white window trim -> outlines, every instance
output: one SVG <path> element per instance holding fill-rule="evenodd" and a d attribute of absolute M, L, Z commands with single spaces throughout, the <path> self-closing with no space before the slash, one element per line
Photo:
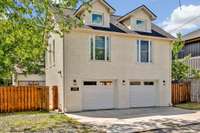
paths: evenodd
<path fill-rule="evenodd" d="M 100 35 L 93 35 L 89 36 L 89 55 L 90 61 L 100 61 L 98 62 L 104 61 L 108 62 L 111 61 L 111 45 L 110 36 Z M 96 59 L 95 53 L 96 55 L 95 51 L 95 47 L 96 49 L 95 45 L 96 47 L 95 38 L 97 36 L 101 36 L 105 37 L 105 56 L 104 60 L 96 60 Z M 107 56 L 107 49 L 109 44 L 108 43 L 107 38 L 109 38 L 110 47 L 109 50 L 110 51 L 109 54 L 109 61 L 107 58 L 108 54 Z M 92 37 L 93 45 L 93 59 L 91 59 L 91 39 Z"/>
<path fill-rule="evenodd" d="M 151 42 L 153 41 L 150 40 L 138 40 L 139 42 L 139 51 L 136 51 L 140 53 L 137 53 L 137 57 L 138 55 L 140 56 L 136 58 L 138 58 L 137 63 L 142 64 L 152 64 L 153 62 L 153 61 L 152 57 L 153 59 L 152 55 L 154 55 L 150 52 L 154 51 L 152 49 L 152 45 L 151 47 L 152 43 Z M 141 62 L 141 41 L 148 41 L 148 62 Z"/>
<path fill-rule="evenodd" d="M 103 26 L 104 24 L 104 13 L 96 11 L 92 11 L 91 16 L 91 24 L 95 26 Z M 92 19 L 93 15 L 93 14 L 97 14 L 102 16 L 102 22 L 99 24 L 93 23 L 93 17 Z"/>

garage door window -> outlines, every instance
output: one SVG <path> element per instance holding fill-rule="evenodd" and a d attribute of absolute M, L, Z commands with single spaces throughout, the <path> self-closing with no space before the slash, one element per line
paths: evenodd
<path fill-rule="evenodd" d="M 141 85 L 141 82 L 139 81 L 134 81 L 130 82 L 130 85 Z"/>
<path fill-rule="evenodd" d="M 154 84 L 154 82 L 150 81 L 152 82 L 144 82 L 144 85 L 149 86 L 153 86 Z"/>
<path fill-rule="evenodd" d="M 100 85 L 105 86 L 111 86 L 112 85 L 112 81 L 100 81 Z"/>
<path fill-rule="evenodd" d="M 96 86 L 97 84 L 97 82 L 95 81 L 84 81 L 83 85 L 84 83 L 84 86 Z"/>

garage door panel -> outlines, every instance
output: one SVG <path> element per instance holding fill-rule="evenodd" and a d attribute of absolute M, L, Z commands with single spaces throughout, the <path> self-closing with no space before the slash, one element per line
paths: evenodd
<path fill-rule="evenodd" d="M 83 110 L 88 110 L 105 109 L 109 109 L 113 108 L 114 99 L 113 96 L 113 87 L 111 86 L 95 85 L 97 86 L 84 86 L 83 89 L 82 97 L 83 101 Z"/>
<path fill-rule="evenodd" d="M 130 85 L 130 106 L 133 107 L 145 107 L 156 106 L 156 100 L 157 94 L 156 96 L 157 89 L 155 83 L 153 84 L 155 85 L 143 85 L 145 84 L 137 85 Z"/>

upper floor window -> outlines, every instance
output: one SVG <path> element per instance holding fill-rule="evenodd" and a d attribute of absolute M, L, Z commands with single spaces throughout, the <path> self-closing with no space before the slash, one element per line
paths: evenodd
<path fill-rule="evenodd" d="M 92 15 L 92 24 L 95 25 L 103 25 L 103 14 L 101 13 L 93 12 Z"/>
<path fill-rule="evenodd" d="M 56 59 L 55 54 L 55 39 L 53 39 L 53 43 L 49 43 L 49 44 L 48 48 L 49 46 L 48 50 L 49 64 L 50 67 L 55 65 L 55 59 L 56 61 L 55 57 Z"/>
<path fill-rule="evenodd" d="M 56 46 L 55 42 L 56 44 L 55 39 L 53 39 L 53 43 L 52 54 L 53 58 L 52 56 L 53 60 L 52 58 L 53 62 L 53 65 L 55 65 L 56 56 L 55 53 L 55 44 Z"/>
<path fill-rule="evenodd" d="M 91 36 L 90 43 L 90 55 L 91 60 L 100 60 L 109 61 L 110 59 L 111 48 L 110 45 L 110 41 L 109 37 L 105 36 L 93 36 L 92 38 Z"/>
<path fill-rule="evenodd" d="M 139 40 L 137 42 L 137 61 L 140 63 L 151 63 L 152 61 L 152 45 L 151 41 Z"/>

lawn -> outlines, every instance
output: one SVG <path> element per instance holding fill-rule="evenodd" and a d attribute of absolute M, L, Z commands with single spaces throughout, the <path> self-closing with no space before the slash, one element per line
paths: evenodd
<path fill-rule="evenodd" d="M 70 132 L 75 133 L 73 132 L 80 133 L 86 133 L 101 132 L 97 130 L 99 129 L 93 127 L 89 125 L 82 124 L 62 114 L 51 113 L 43 112 L 27 112 L 23 113 L 5 114 L 0 114 L 0 132 L 37 132 L 41 133 L 46 132 L 51 132 L 55 133 L 60 132 Z"/>
<path fill-rule="evenodd" d="M 200 103 L 184 103 L 186 104 L 181 104 L 175 105 L 175 107 L 182 108 L 182 109 L 195 110 L 200 110 Z"/>

